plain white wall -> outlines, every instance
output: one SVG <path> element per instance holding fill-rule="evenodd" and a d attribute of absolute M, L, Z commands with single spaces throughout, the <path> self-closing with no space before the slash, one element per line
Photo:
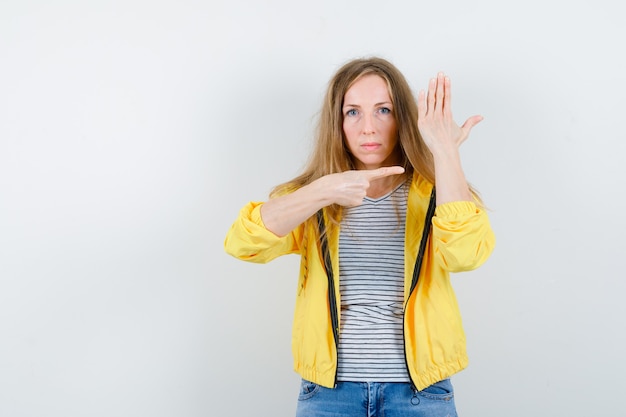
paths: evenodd
<path fill-rule="evenodd" d="M 447 71 L 454 83 L 453 109 L 458 122 L 477 112 L 485 117 L 462 148 L 466 175 L 483 192 L 499 242 L 493 256 L 480 270 L 453 277 L 469 338 L 470 367 L 454 378 L 460 416 L 589 416 L 622 412 L 625 339 L 624 203 L 626 134 L 623 124 L 626 65 L 622 55 L 626 31 L 617 0 L 500 2 L 493 0 L 433 2 L 395 1 L 155 1 L 1 1 L 0 12 L 0 416 L 34 416 L 262 416 L 285 417 L 294 415 L 299 378 L 291 369 L 290 332 L 298 259 L 290 256 L 266 265 L 245 264 L 223 253 L 224 235 L 244 202 L 265 199 L 273 186 L 296 175 L 309 151 L 313 125 L 327 79 L 347 59 L 376 53 L 396 63 L 417 91 L 439 70 Z"/>

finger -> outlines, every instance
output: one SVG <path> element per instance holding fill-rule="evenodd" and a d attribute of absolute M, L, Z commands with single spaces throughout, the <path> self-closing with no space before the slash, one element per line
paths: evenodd
<path fill-rule="evenodd" d="M 442 112 L 443 108 L 444 98 L 444 75 L 442 71 L 437 74 L 436 84 L 435 111 L 438 113 Z"/>
<path fill-rule="evenodd" d="M 483 120 L 483 117 L 479 115 L 475 115 L 467 119 L 461 127 L 463 130 L 468 132 L 477 124 Z"/>
<path fill-rule="evenodd" d="M 427 105 L 426 98 L 426 94 L 424 90 L 423 89 L 419 91 L 418 96 L 418 120 L 423 119 L 426 115 Z"/>
<path fill-rule="evenodd" d="M 371 181 L 376 179 L 383 178 L 388 176 L 401 174 L 405 171 L 403 167 L 399 166 L 392 166 L 390 167 L 383 167 L 376 169 L 372 170 L 368 170 L 364 172 L 367 179 Z"/>
<path fill-rule="evenodd" d="M 467 119 L 463 125 L 462 124 L 461 129 L 463 133 L 460 143 L 463 143 L 468 137 L 472 128 L 481 121 L 483 120 L 483 117 L 479 115 L 475 115 Z"/>
<path fill-rule="evenodd" d="M 449 77 L 445 75 L 444 80 L 444 93 L 443 108 L 443 112 L 448 114 L 451 115 L 451 82 Z"/>
<path fill-rule="evenodd" d="M 427 104 L 426 113 L 431 113 L 434 111 L 435 101 L 436 83 L 436 79 L 432 77 L 429 82 L 427 101 Z"/>

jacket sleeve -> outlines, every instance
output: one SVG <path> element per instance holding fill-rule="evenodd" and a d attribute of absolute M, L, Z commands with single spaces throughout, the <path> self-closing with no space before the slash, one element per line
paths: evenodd
<path fill-rule="evenodd" d="M 284 237 L 279 237 L 267 229 L 263 223 L 260 212 L 263 202 L 250 202 L 241 209 L 237 218 L 230 228 L 226 236 L 224 243 L 225 252 L 239 259 L 251 262 L 260 263 L 266 263 L 282 255 L 299 252 L 298 241 L 300 227 Z"/>
<path fill-rule="evenodd" d="M 477 268 L 485 262 L 492 252 L 495 245 L 495 237 L 490 225 L 488 217 L 485 211 L 472 202 L 464 201 L 460 201 L 442 204 L 437 207 L 433 219 L 433 229 L 432 234 L 435 257 L 439 261 L 443 268 L 451 272 L 469 271 Z"/>

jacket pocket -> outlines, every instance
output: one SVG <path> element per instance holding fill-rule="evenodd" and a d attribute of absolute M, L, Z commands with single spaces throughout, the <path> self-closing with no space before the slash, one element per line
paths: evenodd
<path fill-rule="evenodd" d="M 302 401 L 310 399 L 318 393 L 320 389 L 319 385 L 304 379 L 302 379 L 299 394 L 298 401 Z"/>
<path fill-rule="evenodd" d="M 423 397 L 434 400 L 449 401 L 453 400 L 454 396 L 454 392 L 453 387 L 449 379 L 445 379 L 434 384 L 420 391 L 416 391 L 417 394 Z"/>

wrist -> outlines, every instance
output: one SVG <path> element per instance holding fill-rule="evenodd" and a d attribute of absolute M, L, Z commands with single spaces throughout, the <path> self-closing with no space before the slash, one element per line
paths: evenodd
<path fill-rule="evenodd" d="M 444 162 L 455 161 L 460 161 L 460 152 L 458 147 L 454 146 L 440 146 L 431 148 L 431 153 L 435 162 L 440 161 Z"/>
<path fill-rule="evenodd" d="M 332 187 L 327 184 L 327 180 L 326 175 L 312 182 L 304 187 L 302 188 L 307 188 L 307 191 L 315 202 L 317 206 L 318 205 L 322 208 L 332 204 L 335 202 L 332 195 L 333 191 Z"/>

